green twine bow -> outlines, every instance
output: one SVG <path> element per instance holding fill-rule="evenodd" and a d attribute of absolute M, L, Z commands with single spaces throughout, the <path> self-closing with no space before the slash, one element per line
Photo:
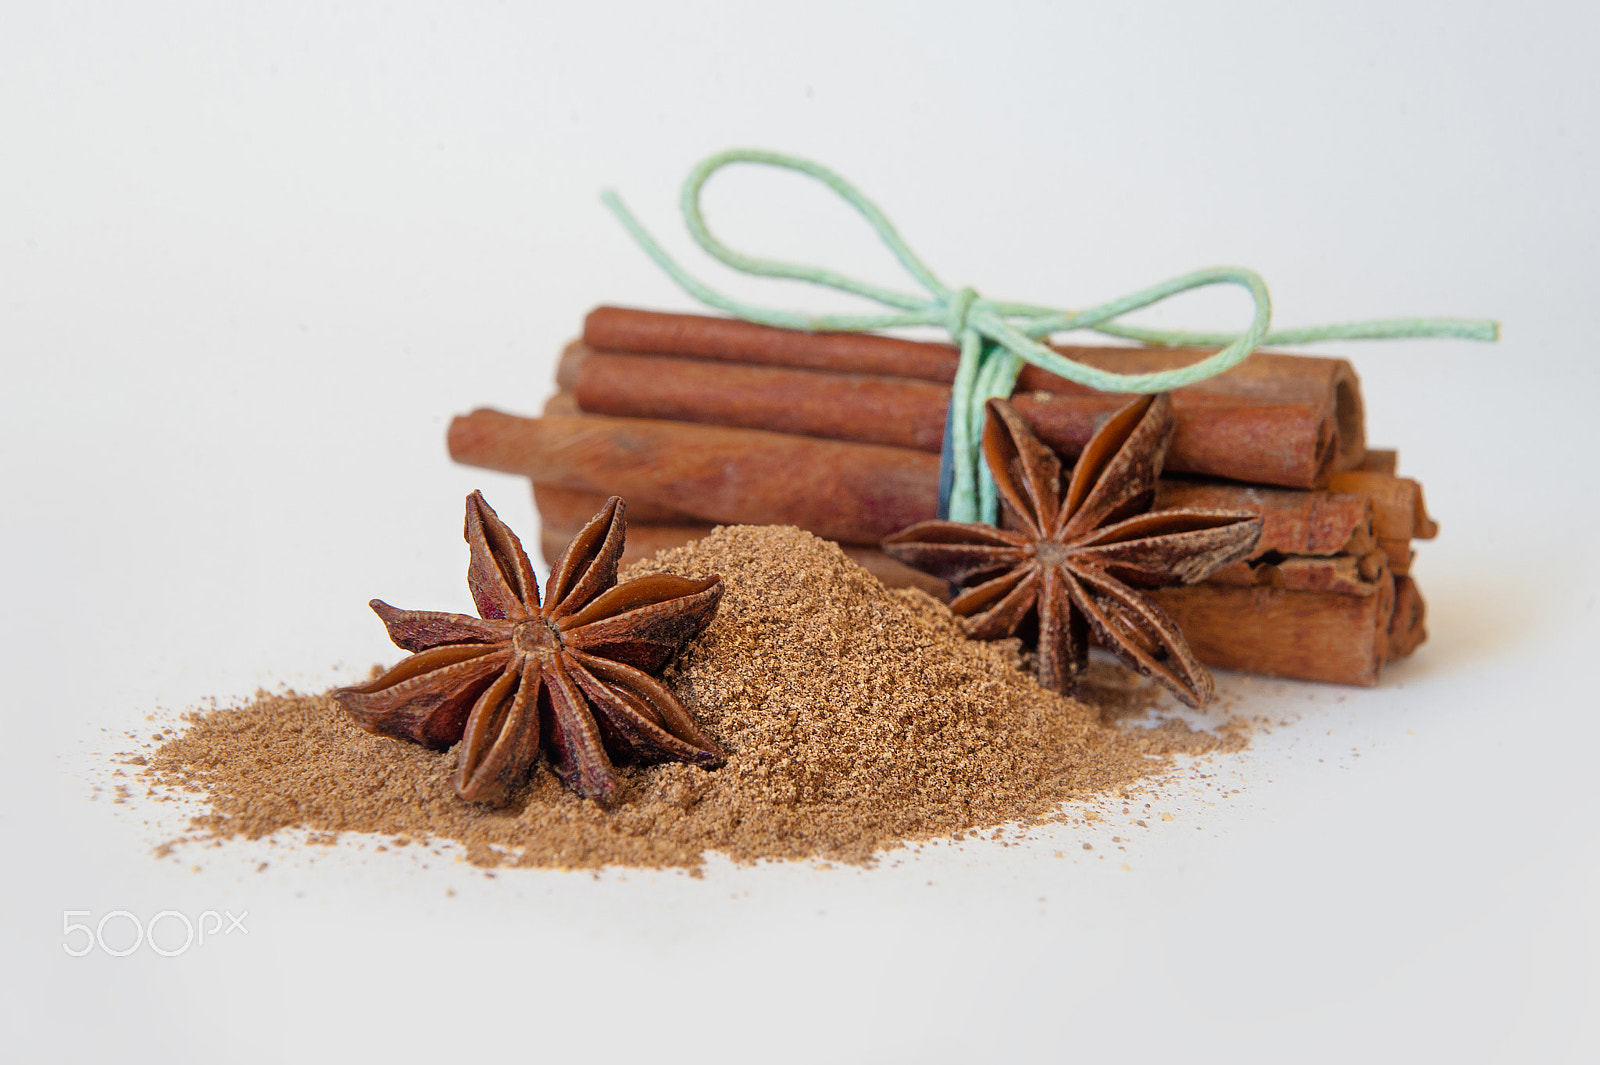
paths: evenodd
<path fill-rule="evenodd" d="M 1260 275 L 1243 267 L 1203 268 L 1077 313 L 983 298 L 970 288 L 952 289 L 937 278 L 909 248 L 883 212 L 843 178 L 817 163 L 768 150 L 733 149 L 710 156 L 689 171 L 680 195 L 680 207 L 691 235 L 701 249 L 730 267 L 754 275 L 806 281 L 870 299 L 899 310 L 891 313 L 814 315 L 750 305 L 718 293 L 680 268 L 609 189 L 601 198 L 645 252 L 689 294 L 708 306 L 756 323 L 805 331 L 858 331 L 922 325 L 943 326 L 961 347 L 944 442 L 941 515 L 957 521 L 997 521 L 995 486 L 977 452 L 988 398 L 1010 396 L 1024 362 L 1107 393 L 1153 393 L 1181 387 L 1227 371 L 1263 344 L 1284 345 L 1330 340 L 1448 337 L 1485 341 L 1498 340 L 1499 324 L 1485 320 L 1408 318 L 1328 325 L 1270 332 L 1270 296 Z M 704 184 L 716 170 L 741 161 L 795 171 L 825 184 L 865 218 L 903 267 L 929 293 L 925 296 L 898 292 L 824 268 L 749 256 L 729 248 L 709 232 L 699 203 Z M 1224 284 L 1245 288 L 1255 307 L 1249 327 L 1239 335 L 1146 329 L 1117 323 L 1119 317 L 1188 290 Z M 1184 368 L 1129 375 L 1074 362 L 1039 342 L 1038 338 L 1079 329 L 1156 345 L 1221 347 L 1219 351 Z"/>

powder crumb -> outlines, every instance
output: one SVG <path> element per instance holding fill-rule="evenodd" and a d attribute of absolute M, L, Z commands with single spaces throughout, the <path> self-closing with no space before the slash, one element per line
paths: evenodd
<path fill-rule="evenodd" d="M 504 807 L 460 802 L 450 789 L 455 757 L 354 728 L 328 694 L 258 693 L 249 703 L 188 714 L 187 728 L 151 752 L 144 774 L 168 789 L 204 792 L 208 809 L 192 821 L 191 834 L 156 848 L 163 856 L 183 842 L 265 836 L 290 827 L 307 829 L 307 843 L 329 844 L 345 831 L 384 834 L 394 848 L 418 841 L 455 840 L 473 864 L 597 869 L 607 865 L 698 868 L 708 850 L 745 863 L 766 859 L 815 859 L 868 864 L 883 850 L 925 838 L 959 839 L 1008 822 L 1061 822 L 1061 804 L 1121 795 L 1128 786 L 1170 766 L 1172 755 L 1239 749 L 1248 740 L 1242 727 L 1198 732 L 1176 718 L 1149 722 L 1153 685 L 1096 663 L 1077 701 L 1041 689 L 1028 672 L 1015 641 L 971 642 L 945 605 L 917 590 L 888 590 L 831 543 L 790 527 L 720 527 L 704 539 L 633 565 L 622 579 L 658 572 L 723 576 L 725 591 L 717 617 L 663 676 L 705 732 L 729 754 L 726 766 L 711 772 L 680 763 L 619 768 L 626 798 L 609 812 L 567 790 L 542 764 Z"/>

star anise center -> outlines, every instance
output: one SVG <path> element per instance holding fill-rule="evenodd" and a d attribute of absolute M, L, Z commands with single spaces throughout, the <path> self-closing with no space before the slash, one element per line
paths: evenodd
<path fill-rule="evenodd" d="M 1068 561 L 1072 554 L 1069 546 L 1053 540 L 1037 541 L 1034 547 L 1035 557 L 1039 565 L 1046 567 L 1058 566 Z"/>
<path fill-rule="evenodd" d="M 512 649 L 520 655 L 536 657 L 547 662 L 564 647 L 559 633 L 543 616 L 536 616 L 528 620 L 520 623 L 513 629 L 511 640 Z"/>

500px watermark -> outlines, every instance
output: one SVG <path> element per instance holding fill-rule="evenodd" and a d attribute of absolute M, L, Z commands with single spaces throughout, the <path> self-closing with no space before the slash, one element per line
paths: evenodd
<path fill-rule="evenodd" d="M 90 910 L 63 910 L 62 914 L 64 942 L 63 949 L 69 956 L 82 957 L 96 950 L 115 957 L 129 956 L 143 946 L 162 956 L 175 957 L 220 935 L 250 934 L 244 923 L 249 911 L 235 915 L 229 911 L 204 910 L 194 920 L 180 911 L 162 910 L 144 922 L 129 910 L 110 910 L 92 924 L 77 920 L 94 916 Z"/>

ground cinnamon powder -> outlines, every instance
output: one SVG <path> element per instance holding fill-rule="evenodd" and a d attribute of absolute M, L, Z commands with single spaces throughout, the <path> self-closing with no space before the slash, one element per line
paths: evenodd
<path fill-rule="evenodd" d="M 1243 744 L 1239 734 L 1194 732 L 1175 719 L 1157 728 L 1123 727 L 1118 721 L 1148 704 L 1152 691 L 1106 669 L 1083 703 L 1045 691 L 1027 674 L 1015 643 L 971 643 L 944 605 L 918 591 L 889 591 L 830 543 L 791 527 L 731 527 L 632 567 L 623 578 L 654 572 L 722 576 L 727 587 L 717 617 L 664 677 L 699 723 L 729 754 L 727 765 L 712 772 L 677 763 L 621 770 L 630 791 L 621 806 L 608 812 L 570 793 L 542 766 L 506 807 L 488 808 L 459 801 L 449 788 L 455 756 L 355 729 L 327 695 L 261 694 L 245 705 L 191 715 L 188 729 L 151 752 L 144 773 L 161 787 L 201 792 L 209 806 L 184 839 L 266 835 L 290 826 L 326 833 L 363 832 L 458 841 L 475 863 L 570 867 L 698 865 L 708 849 L 738 860 L 815 858 L 865 862 L 890 845 L 1013 822 L 1063 817 L 1062 804 L 1115 790 L 1169 766 L 1173 752 L 1199 753 Z"/>

